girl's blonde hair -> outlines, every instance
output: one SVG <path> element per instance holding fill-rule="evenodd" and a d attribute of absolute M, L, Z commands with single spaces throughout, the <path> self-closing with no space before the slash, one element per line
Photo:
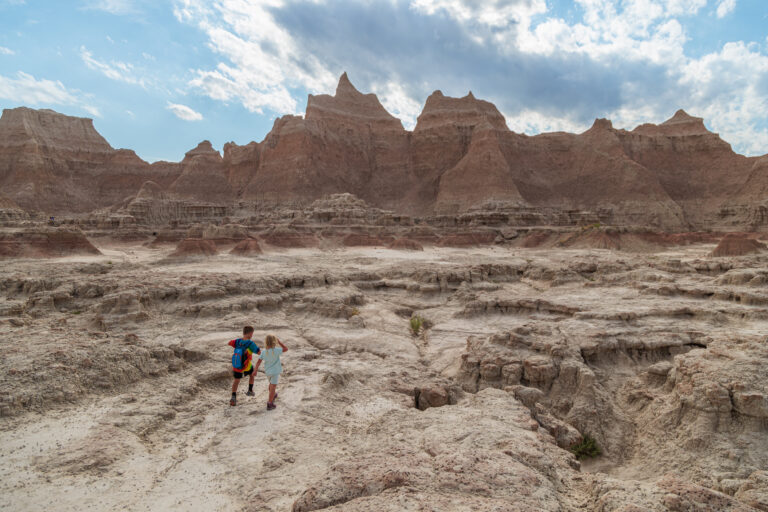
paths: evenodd
<path fill-rule="evenodd" d="M 277 344 L 277 340 L 276 336 L 270 334 L 266 336 L 265 342 L 266 344 L 266 348 L 275 348 Z"/>

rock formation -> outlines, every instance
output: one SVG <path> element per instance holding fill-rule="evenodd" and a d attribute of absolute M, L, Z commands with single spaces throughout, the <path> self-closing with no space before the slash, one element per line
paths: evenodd
<path fill-rule="evenodd" d="M 92 120 L 67 116 L 46 109 L 38 110 L 21 107 L 4 110 L 0 122 L 0 186 L 6 195 L 27 210 L 38 210 L 50 213 L 82 212 L 113 205 L 136 192 L 144 181 L 151 179 L 167 186 L 172 176 L 167 173 L 156 173 L 154 168 L 139 158 L 131 150 L 114 150 L 94 128 Z"/>
<path fill-rule="evenodd" d="M 710 253 L 711 256 L 718 257 L 728 257 L 741 256 L 760 252 L 767 249 L 766 245 L 756 240 L 735 234 L 728 234 L 718 244 L 716 248 Z"/>
<path fill-rule="evenodd" d="M 243 240 L 236 244 L 234 248 L 230 252 L 230 254 L 241 256 L 256 256 L 262 253 L 261 247 L 256 239 L 252 238 L 248 238 Z"/>
<path fill-rule="evenodd" d="M 300 209 L 329 195 L 352 194 L 376 208 L 385 208 L 401 215 L 485 216 L 486 222 L 575 225 L 597 222 L 625 226 L 643 226 L 665 231 L 685 231 L 693 229 L 762 230 L 768 223 L 768 206 L 766 202 L 768 157 L 750 158 L 734 153 L 729 145 L 705 127 L 703 120 L 679 111 L 661 125 L 644 124 L 632 130 L 615 129 L 609 120 L 599 119 L 584 134 L 548 133 L 532 136 L 512 133 L 495 105 L 469 94 L 461 98 L 450 98 L 437 91 L 430 95 L 412 133 L 403 128 L 401 122 L 386 111 L 374 94 L 361 94 L 343 73 L 334 95 L 309 95 L 305 116 L 279 117 L 263 142 L 244 145 L 225 144 L 222 155 L 204 140 L 179 163 L 161 162 L 149 165 L 129 150 L 114 150 L 94 129 L 91 120 L 64 116 L 50 110 L 7 109 L 0 120 L 0 182 L 4 195 L 25 209 L 54 213 L 74 213 L 109 207 L 112 215 L 131 215 L 137 225 L 220 218 L 244 206 L 265 210 L 278 206 Z"/>
<path fill-rule="evenodd" d="M 58 257 L 74 255 L 100 255 L 100 251 L 91 243 L 79 228 L 62 228 L 32 227 L 0 232 L 0 257 L 7 258 L 35 258 Z"/>
<path fill-rule="evenodd" d="M 418 242 L 414 240 L 407 238 L 398 238 L 390 243 L 387 247 L 390 249 L 402 250 L 406 250 L 423 251 L 423 246 Z"/>
<path fill-rule="evenodd" d="M 198 238 L 186 238 L 179 243 L 174 251 L 167 257 L 172 260 L 179 260 L 201 258 L 209 257 L 218 254 L 218 251 L 214 242 Z"/>

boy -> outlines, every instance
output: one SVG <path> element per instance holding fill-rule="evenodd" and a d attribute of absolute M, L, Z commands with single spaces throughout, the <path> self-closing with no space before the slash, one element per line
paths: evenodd
<path fill-rule="evenodd" d="M 276 408 L 274 401 L 277 397 L 276 387 L 278 383 L 279 376 L 282 370 L 280 355 L 288 350 L 286 346 L 275 336 L 270 334 L 266 336 L 266 346 L 264 351 L 260 354 L 254 370 L 256 373 L 263 360 L 265 364 L 264 372 L 268 378 L 269 386 L 269 394 L 267 406 L 267 410 L 272 410 Z M 279 343 L 279 347 L 275 346 Z"/>
<path fill-rule="evenodd" d="M 249 376 L 249 388 L 246 396 L 254 396 L 253 388 L 254 382 L 254 369 L 252 363 L 252 354 L 260 354 L 260 348 L 251 340 L 254 330 L 253 326 L 245 326 L 243 329 L 243 337 L 235 340 L 231 340 L 228 344 L 234 348 L 245 348 L 245 361 L 241 368 L 233 368 L 233 375 L 234 379 L 232 387 L 232 393 L 230 403 L 231 407 L 236 405 L 236 395 L 240 380 L 244 376 Z"/>

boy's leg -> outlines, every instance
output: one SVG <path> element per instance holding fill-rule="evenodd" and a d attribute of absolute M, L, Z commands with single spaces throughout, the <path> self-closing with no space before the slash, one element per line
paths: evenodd
<path fill-rule="evenodd" d="M 242 373 L 238 372 L 233 372 L 233 378 L 234 378 L 232 386 L 232 393 L 230 403 L 231 407 L 236 405 L 236 397 L 237 391 L 241 377 L 242 377 Z"/>
<path fill-rule="evenodd" d="M 249 373 L 249 377 L 248 390 L 246 394 L 249 396 L 254 396 L 255 394 L 253 390 L 255 377 L 255 371 L 254 373 L 252 368 L 250 375 Z"/>

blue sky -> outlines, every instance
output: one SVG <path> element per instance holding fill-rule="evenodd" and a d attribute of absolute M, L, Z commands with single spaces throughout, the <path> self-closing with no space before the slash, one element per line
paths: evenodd
<path fill-rule="evenodd" d="M 705 123 L 745 155 L 768 154 L 768 0 L 215 0 L 74 0 L 68 1 L 0 0 L 0 108 L 27 106 L 94 118 L 96 127 L 114 147 L 133 148 L 144 160 L 178 160 L 201 140 L 210 139 L 218 150 L 228 140 L 242 144 L 263 139 L 278 115 L 303 113 L 308 93 L 332 93 L 343 70 L 362 92 L 376 92 L 387 109 L 412 128 L 427 96 L 437 88 L 454 97 L 472 93 L 497 105 L 512 130 L 531 134 L 554 130 L 583 131 L 598 117 L 613 119 L 614 126 L 630 129 L 643 122 L 662 122 L 680 108 L 705 119 Z"/>

